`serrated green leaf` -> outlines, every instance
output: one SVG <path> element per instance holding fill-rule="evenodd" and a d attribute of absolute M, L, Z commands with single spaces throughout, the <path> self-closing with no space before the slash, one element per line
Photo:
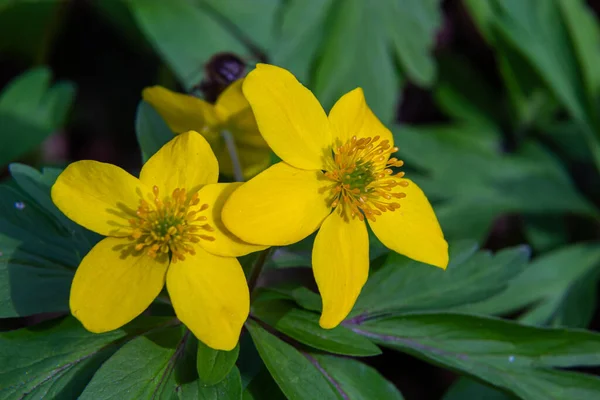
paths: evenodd
<path fill-rule="evenodd" d="M 187 90 L 200 82 L 203 74 L 203 66 L 213 54 L 221 52 L 232 52 L 243 56 L 247 54 L 245 47 L 226 29 L 202 8 L 186 0 L 172 0 L 168 2 L 139 0 L 128 0 L 127 3 L 142 32 L 163 59 L 171 68 L 180 81 Z"/>
<path fill-rule="evenodd" d="M 307 357 L 292 346 L 269 333 L 256 322 L 249 320 L 246 325 L 261 357 L 274 379 L 288 399 L 292 400 L 315 399 L 334 399 L 338 398 L 327 381 Z"/>
<path fill-rule="evenodd" d="M 441 11 L 440 0 L 402 0 L 389 2 L 385 13 L 387 28 L 401 64 L 409 79 L 422 86 L 428 86 L 433 83 L 436 75 L 436 66 L 432 54 L 435 41 L 435 34 L 441 23 L 442 15 Z"/>
<path fill-rule="evenodd" d="M 465 131 L 461 126 L 444 126 L 394 129 L 395 142 L 400 148 L 400 155 L 408 165 L 427 171 L 427 178 L 411 173 L 406 174 L 419 185 L 430 198 L 445 200 L 434 208 L 447 238 L 483 238 L 495 218 L 502 214 L 513 212 L 531 214 L 571 212 L 587 216 L 596 216 L 598 212 L 591 203 L 578 192 L 564 168 L 557 158 L 545 148 L 534 142 L 524 142 L 516 154 L 505 154 L 489 146 L 484 146 L 469 140 L 467 135 L 474 135 L 473 129 Z M 491 128 L 478 126 L 482 135 Z"/>
<path fill-rule="evenodd" d="M 210 5 L 209 11 L 214 11 L 216 15 L 223 19 L 223 26 L 239 37 L 243 37 L 250 43 L 246 44 L 257 48 L 256 50 L 263 51 L 271 46 L 274 39 L 276 16 L 282 1 L 276 0 L 255 0 L 251 2 L 244 0 L 231 0 L 227 1 L 213 0 L 195 0 L 200 5 Z"/>
<path fill-rule="evenodd" d="M 83 400 L 87 399 L 100 400 L 120 400 L 149 398 L 166 399 L 175 394 L 175 389 L 183 382 L 175 382 L 174 368 L 180 354 L 178 350 L 183 348 L 186 341 L 182 341 L 183 331 L 182 326 L 176 326 L 154 331 L 136 338 L 125 344 L 99 368 L 79 398 Z"/>
<path fill-rule="evenodd" d="M 450 244 L 450 264 L 445 271 L 410 259 L 392 252 L 382 267 L 373 273 L 363 289 L 351 315 L 367 316 L 398 311 L 444 309 L 485 299 L 506 289 L 508 282 L 520 273 L 526 266 L 530 252 L 526 246 L 503 250 L 493 255 L 486 251 L 476 252 L 478 246 L 469 240 Z M 394 292 L 394 297 L 388 294 Z"/>
<path fill-rule="evenodd" d="M 561 303 L 573 285 L 585 277 L 593 270 L 597 270 L 600 265 L 600 247 L 596 244 L 576 244 L 547 253 L 531 262 L 525 270 L 513 279 L 502 293 L 481 302 L 465 305 L 456 309 L 471 313 L 492 314 L 504 314 L 514 312 L 535 303 L 540 303 L 542 313 L 536 313 L 535 318 L 529 315 L 528 322 L 533 323 L 542 323 L 547 322 L 559 308 Z"/>
<path fill-rule="evenodd" d="M 135 126 L 137 139 L 142 153 L 142 157 L 144 162 L 148 160 L 153 155 L 164 145 L 174 137 L 173 133 L 165 122 L 151 105 L 141 100 L 137 108 Z"/>
<path fill-rule="evenodd" d="M 171 322 L 173 318 L 142 317 L 120 329 L 105 334 L 96 334 L 86 331 L 76 319 L 68 317 L 59 322 L 51 322 L 31 328 L 26 328 L 0 334 L 0 397 L 7 400 L 22 399 L 26 396 L 33 398 L 76 398 L 82 391 L 97 368 L 125 342 L 145 333 L 154 328 Z"/>
<path fill-rule="evenodd" d="M 21 190 L 31 197 L 42 209 L 53 216 L 57 224 L 57 228 L 71 238 L 72 243 L 69 243 L 69 248 L 75 246 L 81 255 L 87 253 L 95 243 L 99 241 L 101 237 L 95 233 L 87 230 L 69 219 L 56 207 L 51 198 L 51 188 L 62 170 L 55 168 L 45 168 L 40 172 L 34 168 L 23 164 L 14 163 L 9 166 L 10 174 Z"/>
<path fill-rule="evenodd" d="M 325 33 L 325 23 L 333 0 L 288 0 L 283 6 L 280 29 L 270 54 L 273 63 L 287 69 L 293 73 L 299 81 L 308 83 L 310 79 L 311 69 L 320 44 Z"/>
<path fill-rule="evenodd" d="M 317 362 L 319 366 L 329 377 L 331 382 L 335 389 L 343 399 L 368 400 L 374 399 L 381 400 L 402 400 L 403 396 L 394 385 L 383 377 L 373 368 L 356 360 L 319 354 L 309 356 Z"/>
<path fill-rule="evenodd" d="M 210 386 L 215 385 L 225 379 L 235 365 L 239 355 L 240 348 L 239 343 L 232 351 L 225 351 L 215 350 L 207 346 L 203 342 L 198 342 L 197 359 L 197 369 L 199 380 L 201 386 Z"/>
<path fill-rule="evenodd" d="M 342 326 L 325 330 L 319 326 L 319 316 L 311 312 L 293 307 L 290 303 L 281 301 L 272 301 L 268 302 L 255 302 L 253 306 L 253 314 L 258 318 L 284 334 L 304 344 L 320 350 L 338 354 L 354 356 L 371 356 L 381 354 L 380 349 L 367 339 Z"/>
<path fill-rule="evenodd" d="M 242 386 L 240 373 L 237 367 L 233 366 L 225 378 L 215 385 L 209 386 L 203 386 L 201 383 L 198 390 L 198 400 L 242 400 Z"/>
<path fill-rule="evenodd" d="M 409 314 L 369 321 L 354 328 L 357 333 L 362 333 L 384 346 L 407 352 L 421 358 L 471 376 L 507 390 L 524 399 L 584 399 L 600 397 L 600 379 L 588 375 L 550 369 L 600 365 L 600 335 L 590 332 L 573 330 L 536 328 L 502 320 L 459 314 L 428 313 L 424 314 Z"/>
<path fill-rule="evenodd" d="M 344 7 L 337 8 L 333 17 L 331 32 L 326 41 L 314 81 L 314 91 L 326 109 L 330 109 L 340 96 L 359 86 L 363 88 L 367 102 L 372 110 L 385 124 L 393 120 L 400 82 L 394 67 L 394 60 L 387 46 L 388 36 L 381 22 L 386 16 L 388 2 L 367 3 L 360 0 L 349 0 L 344 3 Z M 355 29 L 358 25 L 362 29 Z"/>

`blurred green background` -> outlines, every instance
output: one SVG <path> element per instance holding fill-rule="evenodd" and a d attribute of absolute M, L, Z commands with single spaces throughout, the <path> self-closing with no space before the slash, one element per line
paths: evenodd
<path fill-rule="evenodd" d="M 185 93 L 203 79 L 203 65 L 216 53 L 226 51 L 241 55 L 251 66 L 261 58 L 290 70 L 315 93 L 327 110 L 343 93 L 361 85 L 371 108 L 394 133 L 408 176 L 418 182 L 432 201 L 448 240 L 471 239 L 494 251 L 521 244 L 528 244 L 533 262 L 515 277 L 510 291 L 487 303 L 479 303 L 466 311 L 511 315 L 527 323 L 599 329 L 600 317 L 596 310 L 600 251 L 597 242 L 600 232 L 600 118 L 598 105 L 600 86 L 600 35 L 598 16 L 600 1 L 568 0 L 209 0 L 62 0 L 0 0 L 0 172 L 7 178 L 9 163 L 17 161 L 38 167 L 49 165 L 63 166 L 71 160 L 92 159 L 114 163 L 132 171 L 140 167 L 142 158 L 135 131 L 136 110 L 144 87 L 159 84 Z M 366 360 L 400 388 L 406 399 L 441 399 L 455 376 L 409 356 L 387 352 Z M 492 398 L 483 392 L 464 397 L 475 386 L 459 382 L 445 398 Z M 35 323 L 35 317 L 0 321 L 5 329 Z M 528 305 L 527 313 L 515 313 Z"/>

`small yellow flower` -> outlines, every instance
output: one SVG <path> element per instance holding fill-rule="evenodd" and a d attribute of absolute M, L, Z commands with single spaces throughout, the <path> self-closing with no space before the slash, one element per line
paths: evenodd
<path fill-rule="evenodd" d="M 199 132 L 208 140 L 219 162 L 223 174 L 233 176 L 234 172 L 233 163 L 222 134 L 223 130 L 230 132 L 236 145 L 239 159 L 244 177 L 247 179 L 262 171 L 270 165 L 270 159 L 271 151 L 259 132 L 254 116 L 250 107 L 242 92 L 242 78 L 228 86 L 219 97 L 214 105 L 193 96 L 174 92 L 160 86 L 156 86 L 144 89 L 143 94 L 143 99 L 154 107 L 175 134 L 192 130 Z"/>
<path fill-rule="evenodd" d="M 316 98 L 286 70 L 270 65 L 259 64 L 245 79 L 243 90 L 252 107 L 262 135 L 273 150 L 284 161 L 274 165 L 242 186 L 225 202 L 222 217 L 227 228 L 247 242 L 268 245 L 286 245 L 299 241 L 320 228 L 315 240 L 312 257 L 314 274 L 322 297 L 323 309 L 320 324 L 323 328 L 332 328 L 338 325 L 350 312 L 368 276 L 369 250 L 366 220 L 378 238 L 389 248 L 416 260 L 443 268 L 449 263 L 447 245 L 435 215 L 426 197 L 417 185 L 403 177 L 403 173 L 394 173 L 391 168 L 401 166 L 402 162 L 389 156 L 396 151 L 391 132 L 378 120 L 367 105 L 360 87 L 341 97 L 327 116 Z"/>
<path fill-rule="evenodd" d="M 142 168 L 139 179 L 113 165 L 89 160 L 76 162 L 68 166 L 53 185 L 51 194 L 54 202 L 63 213 L 78 224 L 107 237 L 99 242 L 83 259 L 77 270 L 71 287 L 70 306 L 72 313 L 90 331 L 99 333 L 119 328 L 143 312 L 161 292 L 165 282 L 177 317 L 201 340 L 214 349 L 229 350 L 235 347 L 243 324 L 249 312 L 249 295 L 244 273 L 236 257 L 264 248 L 245 243 L 231 235 L 222 224 L 220 214 L 224 201 L 240 184 L 218 184 L 218 163 L 206 140 L 194 131 L 179 135 L 160 149 Z"/>

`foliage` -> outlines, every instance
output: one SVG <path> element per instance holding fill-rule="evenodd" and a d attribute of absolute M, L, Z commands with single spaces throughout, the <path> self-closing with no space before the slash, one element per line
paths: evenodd
<path fill-rule="evenodd" d="M 69 220 L 53 204 L 49 191 L 63 168 L 40 166 L 41 170 L 17 162 L 26 158 L 36 164 L 35 151 L 46 138 L 67 126 L 76 90 L 70 81 L 51 82 L 50 68 L 34 65 L 0 90 L 0 166 L 8 166 L 8 177 L 0 186 L 0 319 L 40 316 L 49 321 L 0 334 L 0 398 L 165 399 L 403 399 L 400 390 L 370 363 L 370 358 L 391 351 L 402 352 L 459 375 L 443 399 L 600 399 L 600 379 L 581 368 L 600 367 L 600 335 L 589 328 L 596 311 L 600 260 L 598 194 L 600 166 L 599 90 L 600 30 L 597 19 L 583 0 L 463 0 L 460 5 L 493 58 L 496 81 L 479 72 L 478 59 L 436 47 L 436 35 L 443 27 L 443 10 L 439 0 L 344 1 L 340 0 L 227 0 L 112 0 L 92 5 L 132 46 L 155 54 L 168 72 L 186 92 L 206 76 L 202 67 L 216 52 L 234 52 L 252 63 L 262 60 L 290 69 L 328 108 L 344 93 L 361 85 L 374 112 L 391 128 L 408 176 L 420 185 L 431 201 L 450 246 L 450 266 L 444 271 L 389 251 L 370 234 L 371 273 L 349 318 L 331 331 L 318 327 L 321 300 L 308 277 L 314 238 L 273 250 L 266 261 L 251 255 L 240 259 L 248 273 L 257 261 L 266 265 L 252 296 L 251 313 L 237 347 L 229 352 L 214 350 L 199 341 L 174 317 L 172 307 L 159 297 L 144 316 L 113 332 L 90 334 L 69 313 L 69 291 L 76 267 L 100 237 Z M 0 52 L 16 48 L 34 63 L 44 54 L 43 32 L 60 13 L 58 1 L 20 3 L 0 0 Z M 139 101 L 134 128 L 144 161 L 174 136 L 150 104 Z M 408 124 L 399 119 L 396 111 L 409 84 L 429 91 L 443 118 L 433 124 Z M 497 247 L 492 239 L 509 217 L 517 219 L 518 233 Z M 7 42 L 16 25 L 34 10 L 23 37 Z"/>

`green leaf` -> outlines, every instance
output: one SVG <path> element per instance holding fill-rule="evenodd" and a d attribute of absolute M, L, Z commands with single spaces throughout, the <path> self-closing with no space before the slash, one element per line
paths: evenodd
<path fill-rule="evenodd" d="M 144 101 L 140 101 L 137 108 L 135 126 L 137 139 L 142 153 L 143 162 L 147 161 L 154 154 L 164 145 L 169 141 L 174 138 L 174 134 L 153 107 Z"/>
<path fill-rule="evenodd" d="M 434 82 L 436 74 L 436 66 L 432 53 L 435 42 L 435 35 L 441 23 L 442 16 L 440 0 L 402 0 L 389 2 L 385 13 L 387 28 L 399 59 L 404 71 L 410 80 L 422 86 L 430 86 Z"/>
<path fill-rule="evenodd" d="M 39 67 L 28 71 L 11 81 L 0 94 L 0 166 L 12 161 L 35 148 L 48 136 L 55 131 L 63 124 L 74 98 L 75 88 L 72 83 L 63 82 L 50 87 L 51 71 L 44 67 Z"/>
<path fill-rule="evenodd" d="M 505 314 L 514 312 L 531 305 L 540 304 L 533 309 L 539 308 L 534 317 L 529 315 L 528 322 L 533 323 L 543 323 L 548 322 L 558 310 L 565 299 L 578 282 L 585 281 L 591 271 L 597 271 L 600 266 L 600 245 L 592 244 L 578 244 L 569 246 L 547 253 L 531 262 L 523 272 L 514 278 L 503 292 L 479 303 L 468 304 L 456 309 L 471 313 L 492 314 Z"/>
<path fill-rule="evenodd" d="M 296 76 L 299 81 L 307 83 L 310 81 L 310 75 L 314 60 L 317 55 L 319 45 L 325 35 L 327 15 L 334 0 L 288 0 L 282 7 L 281 25 L 279 32 L 270 52 L 273 63 L 289 70 Z"/>
<path fill-rule="evenodd" d="M 231 52 L 244 56 L 247 52 L 244 46 L 225 28 L 202 8 L 187 0 L 172 0 L 168 2 L 160 1 L 128 0 L 128 5 L 141 30 L 148 40 L 163 59 L 171 68 L 186 90 L 199 83 L 203 74 L 203 66 L 213 54 L 221 52 Z"/>
<path fill-rule="evenodd" d="M 256 322 L 249 320 L 246 325 L 261 357 L 274 379 L 288 399 L 293 400 L 316 399 L 334 399 L 338 398 L 327 381 L 314 365 L 307 357 L 292 346 L 269 333 Z"/>
<path fill-rule="evenodd" d="M 206 5 L 210 6 L 209 10 L 215 13 L 223 23 L 225 27 L 241 40 L 249 42 L 247 45 L 254 47 L 261 51 L 271 46 L 274 39 L 276 17 L 280 6 L 280 1 L 276 0 L 256 0 L 249 2 L 246 0 L 231 0 L 227 1 L 213 0 L 196 0 L 199 5 Z"/>
<path fill-rule="evenodd" d="M 62 171 L 61 169 L 53 168 L 43 168 L 41 172 L 34 168 L 23 164 L 13 163 L 9 166 L 10 174 L 21 190 L 31 197 L 42 209 L 53 216 L 58 226 L 57 228 L 71 237 L 72 242 L 67 246 L 77 248 L 80 254 L 85 254 L 100 240 L 101 236 L 84 228 L 67 218 L 54 204 L 51 198 L 51 188 L 54 183 Z"/>
<path fill-rule="evenodd" d="M 214 385 L 206 387 L 200 385 L 198 391 L 198 400 L 242 400 L 242 386 L 240 373 L 237 367 L 233 366 L 225 378 L 218 383 Z"/>
<path fill-rule="evenodd" d="M 204 386 L 211 386 L 216 384 L 226 378 L 237 361 L 240 349 L 239 342 L 233 350 L 229 351 L 225 351 L 215 350 L 207 346 L 199 340 L 197 355 L 197 370 L 200 384 Z"/>
<path fill-rule="evenodd" d="M 488 386 L 482 384 L 469 378 L 461 377 L 453 384 L 445 394 L 442 400 L 461 400 L 465 399 L 474 400 L 510 400 L 515 398 L 503 392 Z"/>
<path fill-rule="evenodd" d="M 330 381 L 341 397 L 345 399 L 368 400 L 374 399 L 381 400 L 402 400 L 403 397 L 396 387 L 382 376 L 373 368 L 353 359 L 336 357 L 327 355 L 316 354 L 311 356 L 319 366 L 320 370 L 328 376 Z"/>
<path fill-rule="evenodd" d="M 387 46 L 388 39 L 386 31 L 382 27 L 382 22 L 388 9 L 388 2 L 367 3 L 361 0 L 349 0 L 344 3 L 344 7 L 337 8 L 332 21 L 331 31 L 324 46 L 314 81 L 314 91 L 326 109 L 330 108 L 341 95 L 359 86 L 364 89 L 367 102 L 372 110 L 385 124 L 393 120 L 400 82 L 395 70 L 393 57 Z"/>
<path fill-rule="evenodd" d="M 370 321 L 353 328 L 358 333 L 363 334 L 384 346 L 403 351 L 507 390 L 524 399 L 585 399 L 600 397 L 600 379 L 583 374 L 555 370 L 551 368 L 563 368 L 600 365 L 600 334 L 582 331 L 559 329 L 542 329 L 496 319 L 457 314 L 428 313 L 424 314 L 410 314 Z"/>
<path fill-rule="evenodd" d="M 528 93 L 529 98 L 536 91 L 532 87 L 550 91 L 580 126 L 598 168 L 600 168 L 600 119 L 597 114 L 596 103 L 600 80 L 600 75 L 595 67 L 599 58 L 596 50 L 600 42 L 600 33 L 595 18 L 582 0 L 555 0 L 539 4 L 534 0 L 496 0 L 484 11 L 478 1 L 470 1 L 465 4 L 477 16 L 476 20 L 487 34 L 487 38 L 496 45 L 501 54 L 502 69 L 512 92 Z M 523 69 L 524 63 L 540 77 L 529 78 L 533 75 L 528 73 L 528 79 L 521 78 L 524 74 L 517 72 Z"/>
<path fill-rule="evenodd" d="M 516 154 L 501 153 L 496 133 L 486 133 L 492 128 L 479 126 L 468 129 L 458 126 L 409 128 L 405 127 L 394 129 L 395 141 L 400 148 L 400 156 L 405 160 L 408 167 L 415 167 L 426 172 L 427 178 L 411 173 L 407 173 L 424 191 L 431 198 L 443 200 L 435 209 L 445 234 L 449 238 L 483 238 L 497 216 L 507 213 L 526 213 L 530 215 L 569 212 L 591 217 L 599 214 L 594 206 L 577 191 L 563 166 L 551 152 L 535 142 L 524 142 Z M 481 135 L 486 135 L 485 141 L 468 139 L 477 132 Z M 496 140 L 496 148 L 489 145 Z"/>
<path fill-rule="evenodd" d="M 77 398 L 100 365 L 117 350 L 120 345 L 156 327 L 163 326 L 172 322 L 172 318 L 142 317 L 120 329 L 105 334 L 96 334 L 86 331 L 76 319 L 68 317 L 59 322 L 55 321 L 31 328 L 26 328 L 0 334 L 0 397 L 7 400 L 24 398 L 28 396 L 35 398 Z"/>
<path fill-rule="evenodd" d="M 88 231 L 69 220 L 55 207 L 50 198 L 50 189 L 60 171 L 56 169 L 46 169 L 41 173 L 34 169 L 20 164 L 11 164 L 10 170 L 17 187 L 0 186 L 0 317 L 26 316 L 46 312 L 61 312 L 68 311 L 68 297 L 74 270 L 82 258 L 99 239 L 99 235 Z"/>
<path fill-rule="evenodd" d="M 505 117 L 506 110 L 501 98 L 496 94 L 496 90 L 485 80 L 480 71 L 475 68 L 467 59 L 455 54 L 446 54 L 441 59 L 439 65 L 439 76 L 434 93 L 436 101 L 443 111 L 455 120 L 474 125 L 494 125 L 500 123 Z"/>
<path fill-rule="evenodd" d="M 250 383 L 243 393 L 243 400 L 286 400 L 285 396 L 281 391 L 266 368 L 263 368 L 259 373 Z"/>
<path fill-rule="evenodd" d="M 380 349 L 367 339 L 342 326 L 325 330 L 319 326 L 319 316 L 311 312 L 293 307 L 290 303 L 282 301 L 255 302 L 253 306 L 253 315 L 271 326 L 277 330 L 298 341 L 313 348 L 333 353 L 354 356 L 369 356 L 381 354 Z"/>
<path fill-rule="evenodd" d="M 446 271 L 410 259 L 392 252 L 382 267 L 374 272 L 363 289 L 351 315 L 360 315 L 358 318 L 397 311 L 444 309 L 485 299 L 506 289 L 508 282 L 523 270 L 527 264 L 530 252 L 525 246 L 502 250 L 494 255 L 487 251 L 476 252 L 478 246 L 469 240 L 450 244 L 450 263 Z M 394 292 L 394 297 L 388 294 Z"/>
<path fill-rule="evenodd" d="M 175 381 L 174 368 L 180 354 L 179 350 L 185 345 L 185 340 L 182 340 L 183 330 L 181 326 L 177 326 L 159 330 L 137 337 L 124 345 L 100 367 L 79 398 L 83 400 L 87 399 L 102 400 L 118 400 L 149 398 L 170 398 L 169 394 L 175 395 L 175 390 L 179 383 Z"/>
<path fill-rule="evenodd" d="M 62 3 L 58 0 L 35 1 L 3 0 L 0 3 L 0 53 L 7 55 L 15 55 L 27 63 L 42 63 L 47 60 L 55 37 L 59 30 L 55 26 L 60 24 L 62 15 Z M 20 32 L 16 36 L 14 32 Z"/>

